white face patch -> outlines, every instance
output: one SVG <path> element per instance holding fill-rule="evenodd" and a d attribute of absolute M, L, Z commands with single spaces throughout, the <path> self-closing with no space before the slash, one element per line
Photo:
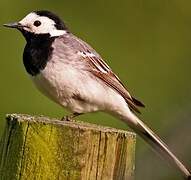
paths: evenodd
<path fill-rule="evenodd" d="M 44 34 L 48 33 L 52 36 L 50 37 L 59 36 L 67 33 L 66 32 L 65 30 L 57 30 L 55 26 L 55 22 L 51 19 L 47 17 L 43 16 L 40 16 L 33 12 L 29 14 L 20 21 L 18 22 L 22 25 L 26 26 L 28 27 L 24 27 L 24 30 L 37 34 Z M 35 26 L 34 23 L 36 21 L 40 21 L 41 24 L 39 26 Z"/>

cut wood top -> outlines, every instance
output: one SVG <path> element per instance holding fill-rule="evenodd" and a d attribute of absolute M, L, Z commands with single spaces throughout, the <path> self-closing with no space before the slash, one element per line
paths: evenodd
<path fill-rule="evenodd" d="M 98 125 L 96 124 L 79 121 L 62 121 L 55 118 L 50 118 L 42 115 L 38 116 L 33 116 L 25 114 L 7 114 L 6 117 L 7 120 L 10 121 L 26 122 L 33 123 L 41 123 L 58 125 L 62 126 L 66 126 L 74 128 L 83 129 L 87 129 L 92 130 L 105 132 L 118 133 L 122 134 L 136 138 L 136 134 L 132 132 L 119 129 L 109 127 L 105 126 Z"/>

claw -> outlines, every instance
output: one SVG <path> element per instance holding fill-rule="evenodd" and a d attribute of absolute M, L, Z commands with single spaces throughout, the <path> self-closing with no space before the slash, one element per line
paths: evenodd
<path fill-rule="evenodd" d="M 63 116 L 61 119 L 61 121 L 68 121 L 72 122 L 73 121 L 74 123 L 75 120 L 73 119 L 77 116 L 81 115 L 83 113 L 72 113 L 74 114 Z"/>
<path fill-rule="evenodd" d="M 61 121 L 73 121 L 71 117 L 72 116 L 66 116 L 68 115 L 64 116 L 61 118 Z"/>

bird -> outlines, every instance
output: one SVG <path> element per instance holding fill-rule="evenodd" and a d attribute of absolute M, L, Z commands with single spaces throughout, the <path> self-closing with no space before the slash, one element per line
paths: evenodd
<path fill-rule="evenodd" d="M 167 145 L 162 141 L 160 137 L 153 132 L 143 121 L 139 119 L 137 113 L 140 113 L 140 108 L 145 106 L 143 103 L 132 96 L 119 78 L 106 63 L 100 55 L 88 44 L 73 34 L 66 25 L 64 21 L 56 14 L 47 10 L 37 10 L 31 12 L 21 20 L 14 23 L 4 24 L 5 27 L 14 28 L 20 31 L 26 40 L 26 43 L 23 54 L 23 63 L 28 74 L 35 85 L 44 95 L 73 113 L 66 118 L 73 118 L 82 114 L 100 111 L 108 113 L 124 122 L 150 145 L 152 149 L 169 162 L 180 172 L 185 179 L 191 179 L 191 172 L 169 149 Z"/>

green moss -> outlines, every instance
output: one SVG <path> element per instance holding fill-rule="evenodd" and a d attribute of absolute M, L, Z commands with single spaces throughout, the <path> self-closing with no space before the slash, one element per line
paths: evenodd
<path fill-rule="evenodd" d="M 85 180 L 104 179 L 117 179 L 119 178 L 132 179 L 134 171 L 134 160 L 135 136 L 130 133 L 123 131 L 87 124 L 75 122 L 61 122 L 59 121 L 46 119 L 42 117 L 35 117 L 14 115 L 9 117 L 1 143 L 0 180 L 13 180 L 38 179 L 45 180 L 49 179 L 53 180 L 62 179 L 68 179 L 77 180 L 81 179 Z"/>

